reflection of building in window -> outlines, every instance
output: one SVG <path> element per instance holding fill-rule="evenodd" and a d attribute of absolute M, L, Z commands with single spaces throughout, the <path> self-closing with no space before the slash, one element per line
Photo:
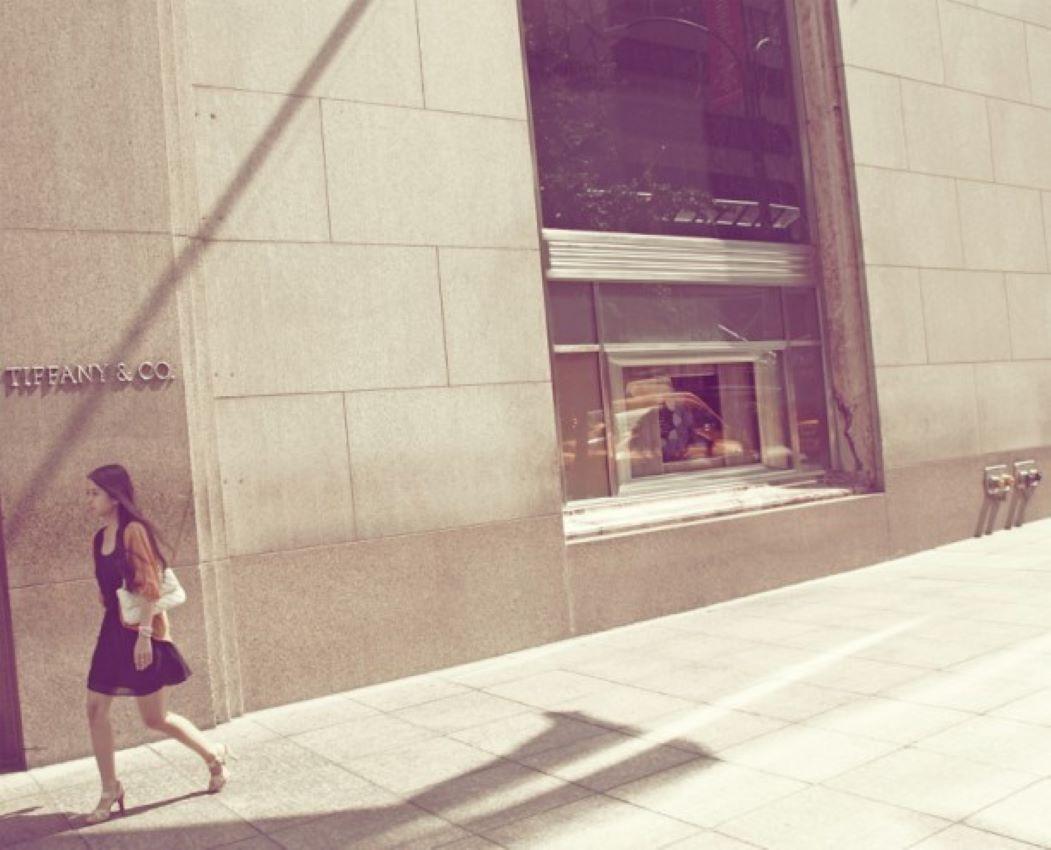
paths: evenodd
<path fill-rule="evenodd" d="M 549 318 L 567 500 L 576 501 L 658 490 L 821 474 L 831 457 L 816 279 L 810 239 L 787 0 L 522 0 L 544 230 Z"/>
<path fill-rule="evenodd" d="M 783 0 L 652 0 L 642 3 L 631 0 L 524 0 L 531 92 L 546 227 L 805 242 L 804 193 L 788 32 Z"/>

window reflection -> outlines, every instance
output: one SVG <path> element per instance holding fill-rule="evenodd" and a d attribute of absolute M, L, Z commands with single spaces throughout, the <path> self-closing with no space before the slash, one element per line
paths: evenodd
<path fill-rule="evenodd" d="M 544 226 L 558 228 L 801 242 L 807 239 L 803 207 L 802 174 L 784 0 L 523 0 L 528 66 L 539 164 Z"/>
<path fill-rule="evenodd" d="M 788 338 L 793 340 L 820 341 L 820 329 L 818 315 L 816 291 L 805 290 L 787 290 L 784 294 L 785 313 L 787 324 Z"/>
<path fill-rule="evenodd" d="M 650 493 L 688 481 L 722 484 L 785 478 L 768 471 L 815 471 L 827 466 L 830 458 L 818 305 L 812 281 L 763 274 L 768 257 L 778 263 L 804 253 L 786 246 L 707 243 L 704 256 L 727 274 L 694 274 L 690 239 L 640 239 L 637 234 L 799 243 L 809 240 L 787 0 L 521 0 L 544 228 L 605 232 L 602 236 L 552 235 L 567 253 L 561 280 L 548 280 L 548 308 L 567 500 Z M 625 270 L 615 264 L 639 256 L 646 260 Z"/>
<path fill-rule="evenodd" d="M 593 284 L 561 282 L 548 290 L 549 319 L 552 342 L 557 345 L 592 344 L 598 341 L 595 323 L 592 292 Z"/>
<path fill-rule="evenodd" d="M 548 284 L 555 343 L 555 389 L 559 415 L 567 500 L 591 499 L 621 492 L 635 482 L 662 476 L 739 468 L 741 475 L 784 470 L 809 471 L 827 468 L 830 461 L 824 382 L 815 293 L 811 289 L 671 283 L 571 283 L 556 281 Z M 592 349 L 572 351 L 575 345 Z"/>
<path fill-rule="evenodd" d="M 828 434 L 828 424 L 824 391 L 824 373 L 821 350 L 817 347 L 792 348 L 789 352 L 789 368 L 795 390 L 795 405 L 796 425 L 799 434 L 800 450 L 799 467 L 804 468 L 824 468 L 830 465 Z"/>
<path fill-rule="evenodd" d="M 570 501 L 601 497 L 610 495 L 607 459 L 605 418 L 600 387 L 598 354 L 559 354 L 554 360 L 556 399 L 559 418 L 563 467 L 565 479 L 565 498 Z"/>
<path fill-rule="evenodd" d="M 599 310 L 603 342 L 683 342 L 687 341 L 738 342 L 779 339 L 784 337 L 780 292 L 776 288 L 743 286 L 731 287 L 684 284 L 643 284 L 605 283 L 599 285 Z"/>
<path fill-rule="evenodd" d="M 775 352 L 768 352 L 752 361 L 722 362 L 703 361 L 669 365 L 662 364 L 613 367 L 614 387 L 615 455 L 621 484 L 651 476 L 750 465 L 781 469 L 790 467 L 791 459 L 779 357 Z"/>

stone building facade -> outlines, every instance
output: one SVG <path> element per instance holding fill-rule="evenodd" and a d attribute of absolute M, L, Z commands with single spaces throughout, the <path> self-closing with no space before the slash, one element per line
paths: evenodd
<path fill-rule="evenodd" d="M 748 80 L 774 80 L 755 101 L 760 112 L 782 83 L 780 121 L 798 136 L 798 199 L 752 201 L 707 191 L 708 212 L 676 212 L 679 229 L 620 240 L 616 225 L 581 236 L 548 220 L 536 60 L 542 0 L 272 0 L 262 15 L 255 0 L 10 0 L 0 5 L 0 297 L 2 301 L 0 431 L 0 754 L 6 767 L 51 763 L 90 751 L 80 705 L 97 620 L 84 473 L 114 460 L 132 470 L 147 508 L 175 545 L 174 561 L 191 599 L 173 615 L 174 636 L 197 674 L 173 696 L 173 705 L 206 727 L 241 713 L 561 639 L 854 567 L 1050 513 L 1039 489 L 992 501 L 982 487 L 985 466 L 1028 459 L 1051 465 L 1051 158 L 1051 7 L 1039 0 L 711 0 L 713 19 L 696 19 L 726 42 L 766 14 L 784 22 L 773 59 L 761 59 L 739 90 L 706 66 L 704 80 L 746 109 Z M 765 287 L 789 319 L 789 284 L 820 302 L 819 332 L 758 347 L 743 337 L 640 344 L 558 338 L 571 284 L 601 313 L 621 295 L 608 281 L 660 282 L 669 262 L 679 283 Z M 566 369 L 573 356 L 600 363 L 591 410 L 570 409 L 581 392 Z M 682 444 L 673 394 L 720 408 Z M 607 19 L 604 33 L 673 15 L 622 0 L 633 20 Z M 131 705 L 120 706 L 118 746 L 144 739 Z M 806 233 L 770 237 L 792 208 L 807 214 Z M 790 373 L 803 348 L 818 353 L 806 389 Z M 587 445 L 601 457 L 586 484 L 573 477 Z M 736 153 L 719 154 L 731 169 L 752 147 L 748 121 Z M 663 34 L 632 32 L 633 56 Z M 663 388 L 649 408 L 637 399 L 654 379 Z M 819 400 L 803 425 L 803 391 Z M 756 233 L 716 235 L 726 222 Z M 782 168 L 755 142 L 771 175 Z M 767 385 L 770 362 L 787 378 Z"/>

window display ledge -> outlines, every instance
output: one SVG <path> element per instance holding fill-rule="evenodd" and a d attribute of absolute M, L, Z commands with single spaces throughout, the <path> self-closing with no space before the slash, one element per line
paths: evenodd
<path fill-rule="evenodd" d="M 611 502 L 605 504 L 566 508 L 563 513 L 564 529 L 567 543 L 584 542 L 605 536 L 635 532 L 699 520 L 803 503 L 853 496 L 856 492 L 850 488 L 813 485 L 803 487 L 772 484 L 760 484 L 700 493 L 675 493 L 652 499 Z"/>

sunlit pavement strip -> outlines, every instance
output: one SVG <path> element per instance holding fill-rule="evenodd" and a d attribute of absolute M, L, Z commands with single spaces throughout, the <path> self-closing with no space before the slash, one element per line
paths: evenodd
<path fill-rule="evenodd" d="M 1001 850 L 1051 846 L 1051 520 L 826 579 L 430 674 L 247 715 L 208 733 L 239 753 L 231 782 L 219 796 L 203 795 L 207 773 L 189 752 L 169 740 L 120 752 L 117 763 L 127 791 L 129 815 L 80 830 L 74 812 L 89 810 L 97 798 L 95 767 L 90 759 L 0 777 L 0 847 L 43 848 L 443 848 L 471 850 L 490 848 L 739 850 L 758 847 L 773 850 Z"/>

